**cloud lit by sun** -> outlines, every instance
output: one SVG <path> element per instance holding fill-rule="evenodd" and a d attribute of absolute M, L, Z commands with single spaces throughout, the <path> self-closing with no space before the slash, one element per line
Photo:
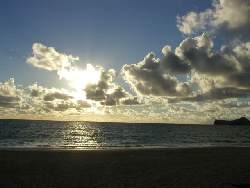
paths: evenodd
<path fill-rule="evenodd" d="M 100 78 L 101 72 L 95 69 L 91 64 L 87 64 L 86 70 L 80 70 L 77 68 L 73 68 L 68 70 L 66 69 L 62 70 L 61 74 L 61 78 L 62 77 L 70 81 L 69 85 L 75 89 L 77 90 L 81 90 L 85 88 L 87 84 L 97 84 Z"/>
<path fill-rule="evenodd" d="M 72 68 L 68 70 L 69 69 L 64 69 L 60 72 L 60 76 L 63 78 L 64 78 L 69 81 L 69 85 L 76 91 L 73 92 L 75 97 L 78 99 L 80 99 L 84 98 L 85 94 L 85 92 L 83 91 L 87 85 L 88 84 L 97 84 L 100 78 L 101 72 L 102 71 L 97 70 L 93 65 L 89 64 L 87 64 L 87 66 L 85 70 L 81 70 L 77 68 Z"/>
<path fill-rule="evenodd" d="M 83 70 L 76 66 L 74 62 L 79 60 L 79 58 L 57 52 L 53 47 L 48 47 L 42 44 L 38 43 L 34 43 L 32 47 L 33 51 L 33 56 L 27 57 L 27 62 L 31 64 L 36 67 L 50 71 L 56 71 L 60 79 L 65 79 L 67 84 L 69 84 L 73 90 L 71 90 L 71 94 L 74 98 L 74 100 L 86 100 L 86 94 L 85 89 L 88 84 L 96 84 L 99 82 L 101 75 L 101 67 L 95 67 L 88 63 L 85 70 Z"/>

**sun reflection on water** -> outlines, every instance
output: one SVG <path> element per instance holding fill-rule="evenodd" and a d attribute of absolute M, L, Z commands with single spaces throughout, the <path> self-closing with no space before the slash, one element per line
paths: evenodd
<path fill-rule="evenodd" d="M 91 125 L 83 122 L 69 122 L 69 126 L 64 132 L 64 142 L 63 147 L 72 148 L 90 148 L 100 147 L 100 143 L 98 142 L 98 138 L 101 130 L 98 127 L 98 126 Z"/>

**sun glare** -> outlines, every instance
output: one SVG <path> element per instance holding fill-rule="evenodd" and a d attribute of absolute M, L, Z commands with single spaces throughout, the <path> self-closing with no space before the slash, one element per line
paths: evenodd
<path fill-rule="evenodd" d="M 86 84 L 97 84 L 100 78 L 101 72 L 101 71 L 95 69 L 91 64 L 87 64 L 86 70 L 81 70 L 77 68 L 73 68 L 68 70 L 66 69 L 64 69 L 61 73 L 62 77 L 68 80 L 69 80 L 69 85 L 73 88 L 75 89 L 74 96 L 78 99 L 82 99 L 84 95 L 83 89 L 88 85 Z"/>

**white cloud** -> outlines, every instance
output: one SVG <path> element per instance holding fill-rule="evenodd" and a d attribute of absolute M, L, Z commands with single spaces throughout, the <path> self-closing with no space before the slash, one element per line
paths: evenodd
<path fill-rule="evenodd" d="M 190 12 L 186 15 L 182 16 L 177 16 L 177 26 L 182 33 L 187 34 L 193 34 L 206 31 L 213 32 L 220 32 L 220 34 L 230 34 L 237 35 L 241 34 L 249 37 L 250 21 L 249 19 L 250 15 L 250 0 L 213 0 L 213 7 L 202 12 L 196 13 L 198 12 Z"/>
<path fill-rule="evenodd" d="M 74 57 L 71 55 L 67 55 L 59 53 L 52 47 L 48 47 L 42 44 L 38 43 L 34 43 L 32 47 L 33 51 L 33 56 L 28 58 L 27 59 L 27 63 L 29 63 L 36 67 L 44 69 L 51 71 L 57 71 L 60 76 L 60 71 L 64 70 L 64 69 L 72 66 L 72 63 L 79 59 L 78 57 Z"/>
<path fill-rule="evenodd" d="M 205 31 L 207 26 L 210 24 L 211 24 L 213 12 L 211 9 L 207 9 L 206 11 L 199 13 L 194 12 L 192 11 L 187 14 L 188 15 L 182 16 L 177 16 L 177 26 L 182 33 L 187 34 L 196 34 L 196 33 L 201 31 Z"/>
<path fill-rule="evenodd" d="M 75 91 L 75 93 L 70 96 L 56 92 L 52 93 L 48 93 L 42 97 L 46 101 L 53 101 L 56 99 L 72 99 L 72 97 L 76 98 L 79 100 L 83 100 L 87 98 L 88 100 L 99 101 L 103 105 L 118 105 L 120 104 L 119 100 L 130 97 L 132 96 L 124 90 L 124 88 L 113 82 L 113 78 L 118 75 L 117 74 L 114 69 L 106 70 L 99 66 L 94 67 L 93 65 L 87 64 L 86 70 L 82 70 L 72 63 L 80 58 L 71 55 L 67 55 L 59 53 L 52 47 L 47 47 L 41 44 L 35 43 L 32 48 L 33 50 L 33 56 L 28 58 L 27 62 L 37 67 L 45 69 L 51 71 L 57 71 L 57 74 L 62 78 L 66 79 Z M 41 96 L 45 92 L 38 88 L 33 88 L 30 96 L 37 97 Z"/>
<path fill-rule="evenodd" d="M 223 30 L 227 30 L 231 32 L 238 32 L 236 33 L 248 32 L 250 27 L 250 19 L 249 21 L 250 13 L 250 1 L 248 0 L 229 0 L 231 1 L 225 0 L 221 0 L 219 1 L 214 1 L 213 5 L 215 9 L 214 9 L 213 13 L 214 17 L 212 24 L 216 26 L 223 27 Z"/>
<path fill-rule="evenodd" d="M 37 109 L 37 111 L 45 112 L 49 112 L 52 113 L 58 111 L 62 111 L 66 112 L 74 110 L 76 111 L 80 111 L 84 112 L 84 109 L 93 107 L 92 106 L 92 104 L 85 100 L 80 100 L 76 99 L 73 97 L 75 93 L 64 89 L 51 88 L 47 88 L 40 86 L 36 83 L 28 87 L 27 92 L 27 96 L 30 96 L 30 98 L 33 102 Z"/>
<path fill-rule="evenodd" d="M 1 83 L 0 81 L 0 107 L 7 108 L 18 108 L 22 107 L 23 101 L 22 97 L 23 93 L 23 91 L 19 89 L 17 89 L 14 82 L 14 78 L 10 78 L 9 80 L 4 83 Z"/>

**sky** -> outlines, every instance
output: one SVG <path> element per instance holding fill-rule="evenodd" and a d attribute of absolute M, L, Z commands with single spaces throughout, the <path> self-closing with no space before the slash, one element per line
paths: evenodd
<path fill-rule="evenodd" d="M 1 0 L 0 13 L 0 118 L 88 121 L 129 122 L 142 122 L 212 124 L 215 119 L 234 119 L 243 116 L 250 118 L 250 19 L 250 0 L 244 0 L 174 0 L 35 0 Z"/>

